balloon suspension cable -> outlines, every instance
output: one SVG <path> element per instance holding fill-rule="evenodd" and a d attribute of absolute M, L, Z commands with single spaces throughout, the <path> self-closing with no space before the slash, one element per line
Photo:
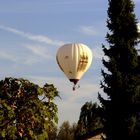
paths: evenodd
<path fill-rule="evenodd" d="M 77 85 L 75 84 L 74 83 L 73 90 L 74 91 L 79 88 L 80 88 L 80 85 L 75 86 Z"/>

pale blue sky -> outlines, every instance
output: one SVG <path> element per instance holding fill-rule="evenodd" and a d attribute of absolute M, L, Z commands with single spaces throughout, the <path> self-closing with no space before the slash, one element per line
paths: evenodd
<path fill-rule="evenodd" d="M 77 122 L 79 115 L 81 106 L 87 101 L 97 101 L 97 95 L 100 90 L 100 81 L 102 80 L 101 73 L 101 67 L 103 68 L 101 63 L 101 59 L 103 56 L 101 45 L 103 43 L 105 43 L 105 36 L 107 31 L 106 24 L 107 16 L 108 0 L 0 0 L 0 79 L 10 76 L 15 77 L 20 77 L 28 79 L 38 84 L 43 85 L 46 83 L 51 83 L 55 85 L 60 93 L 62 100 L 57 100 L 56 102 L 59 108 L 59 125 L 64 121 L 68 120 L 71 122 Z M 79 82 L 80 88 L 73 92 L 72 89 L 72 85 L 69 81 L 61 71 L 57 65 L 55 56 L 58 48 L 62 45 L 66 43 L 72 43 L 74 42 L 87 44 L 93 51 L 93 62 L 89 70 L 85 74 Z M 140 16 L 139 12 L 140 4 L 140 0 L 135 0 L 135 4 L 136 6 L 135 11 L 138 21 L 140 21 Z"/>

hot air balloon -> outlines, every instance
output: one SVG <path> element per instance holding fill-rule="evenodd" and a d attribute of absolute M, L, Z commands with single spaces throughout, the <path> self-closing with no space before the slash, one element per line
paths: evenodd
<path fill-rule="evenodd" d="M 58 64 L 60 68 L 68 78 L 70 81 L 74 83 L 73 89 L 74 91 L 77 83 L 84 74 L 87 71 L 91 64 L 92 60 L 92 52 L 89 48 L 89 47 L 84 44 L 80 43 L 72 43 L 70 44 L 66 44 L 59 48 L 56 55 L 56 59 Z"/>

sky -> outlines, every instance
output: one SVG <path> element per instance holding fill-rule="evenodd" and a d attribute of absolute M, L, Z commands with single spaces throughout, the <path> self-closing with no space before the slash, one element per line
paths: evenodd
<path fill-rule="evenodd" d="M 108 0 L 40 0 L 0 0 L 0 80 L 2 80 L 6 77 L 24 78 L 42 86 L 46 83 L 52 84 L 56 87 L 59 92 L 61 99 L 57 98 L 55 102 L 58 106 L 59 125 L 66 121 L 73 123 L 78 121 L 80 113 L 80 109 L 85 102 L 90 102 L 90 101 L 99 103 L 98 98 L 98 92 L 105 96 L 100 88 L 100 81 L 102 80 L 101 71 L 104 68 L 102 64 L 102 59 L 104 55 L 102 51 L 102 44 L 106 44 L 105 37 L 108 30 L 106 27 Z M 91 66 L 78 83 L 81 87 L 73 91 L 72 89 L 73 85 L 59 68 L 56 61 L 56 55 L 58 48 L 67 43 L 82 43 L 87 45 L 92 50 L 93 56 L 93 60 Z M 140 15 L 139 11 L 140 5 L 140 0 L 134 0 L 135 4 L 135 13 L 139 23 L 138 27 L 140 31 Z"/>

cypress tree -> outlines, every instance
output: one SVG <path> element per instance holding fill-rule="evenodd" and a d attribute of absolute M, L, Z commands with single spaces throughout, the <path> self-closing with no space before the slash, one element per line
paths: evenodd
<path fill-rule="evenodd" d="M 138 44 L 139 35 L 138 33 L 136 16 L 134 12 L 134 4 L 132 0 L 108 0 L 109 7 L 108 8 L 108 13 L 107 26 L 109 30 L 106 36 L 106 39 L 108 43 L 108 47 L 103 45 L 103 49 L 104 53 L 107 58 L 103 58 L 102 62 L 106 69 L 102 70 L 103 79 L 101 82 L 101 87 L 106 95 L 107 95 L 107 99 L 103 98 L 99 93 L 99 99 L 102 105 L 104 111 L 103 115 L 104 121 L 104 131 L 107 140 L 135 140 L 140 139 L 140 99 L 140 59 L 136 47 Z"/>

